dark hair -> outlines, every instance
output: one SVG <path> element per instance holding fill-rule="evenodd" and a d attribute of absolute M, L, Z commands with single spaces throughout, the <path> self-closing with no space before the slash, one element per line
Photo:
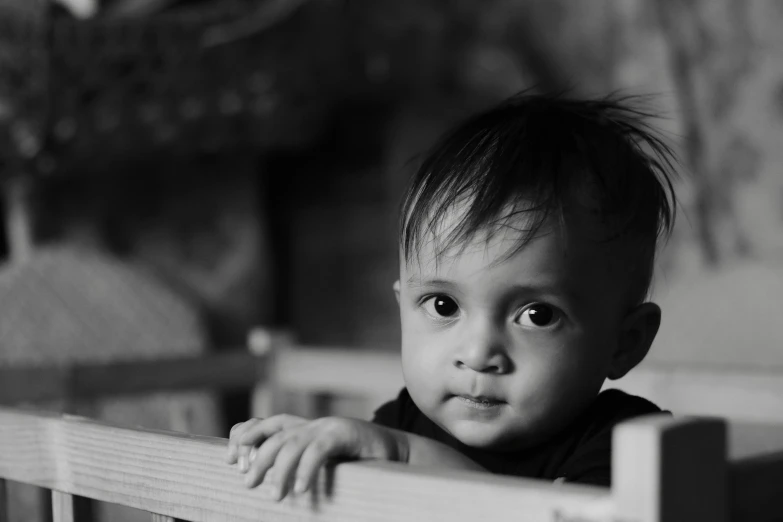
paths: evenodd
<path fill-rule="evenodd" d="M 441 139 L 428 154 L 413 179 L 403 200 L 399 237 L 404 262 L 410 262 L 427 233 L 435 231 L 448 210 L 458 203 L 467 205 L 447 238 L 439 238 L 439 255 L 457 245 L 466 243 L 480 230 L 492 230 L 513 215 L 526 212 L 531 219 L 512 255 L 533 238 L 542 226 L 553 219 L 562 226 L 570 209 L 587 196 L 591 203 L 581 208 L 600 218 L 606 241 L 620 238 L 638 240 L 632 249 L 634 272 L 639 275 L 639 300 L 645 296 L 651 281 L 656 247 L 660 239 L 669 235 L 674 223 L 676 202 L 672 182 L 676 159 L 671 149 L 646 121 L 653 113 L 642 108 L 646 98 L 612 96 L 594 100 L 568 99 L 560 95 L 536 95 L 523 93 L 466 120 Z"/>

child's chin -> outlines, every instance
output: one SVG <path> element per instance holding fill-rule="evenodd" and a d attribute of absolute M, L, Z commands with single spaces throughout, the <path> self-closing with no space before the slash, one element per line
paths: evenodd
<path fill-rule="evenodd" d="M 451 434 L 461 442 L 468 446 L 481 449 L 500 449 L 512 443 L 512 439 L 517 438 L 511 436 L 500 426 L 468 421 L 460 421 L 450 429 Z"/>

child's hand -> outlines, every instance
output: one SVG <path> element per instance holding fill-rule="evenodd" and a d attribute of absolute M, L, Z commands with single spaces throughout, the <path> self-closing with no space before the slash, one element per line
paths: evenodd
<path fill-rule="evenodd" d="M 246 473 L 245 482 L 248 487 L 254 487 L 261 483 L 269 487 L 271 496 L 278 500 L 284 497 L 290 483 L 294 478 L 294 492 L 301 493 L 307 490 L 328 458 L 341 457 L 361 459 L 401 460 L 403 442 L 396 432 L 366 421 L 336 417 L 327 417 L 314 420 L 309 420 L 289 415 L 279 415 L 264 419 L 252 419 L 234 426 L 229 436 L 228 459 L 229 464 L 237 463 L 241 472 Z"/>

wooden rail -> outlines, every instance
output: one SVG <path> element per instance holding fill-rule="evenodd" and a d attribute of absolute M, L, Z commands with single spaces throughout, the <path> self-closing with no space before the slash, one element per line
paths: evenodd
<path fill-rule="evenodd" d="M 290 391 L 391 399 L 403 385 L 399 354 L 391 352 L 281 344 L 256 353 L 240 350 L 195 357 L 100 364 L 79 364 L 51 367 L 0 367 L 0 404 L 10 405 L 65 398 L 86 399 L 110 395 L 124 395 L 197 388 L 230 389 L 252 388 L 265 381 L 274 381 L 274 386 Z M 753 421 L 773 421 L 783 424 L 783 371 L 717 370 L 710 368 L 685 368 L 646 364 L 620 380 L 608 382 L 606 387 L 616 387 L 647 398 L 676 413 L 710 415 Z"/>
<path fill-rule="evenodd" d="M 137 361 L 102 363 L 75 363 L 66 365 L 25 367 L 0 367 L 0 404 L 15 404 L 27 402 L 40 402 L 64 398 L 85 399 L 114 395 L 128 395 L 198 388 L 214 388 L 218 389 L 249 388 L 264 378 L 265 359 L 257 358 L 246 352 L 237 350 L 221 354 Z"/>
<path fill-rule="evenodd" d="M 51 488 L 55 522 L 73 521 L 73 494 L 149 511 L 156 522 L 177 519 L 197 521 L 396 521 L 466 521 L 639 522 L 746 521 L 763 522 L 783 519 L 783 453 L 726 461 L 727 441 L 724 422 L 716 419 L 677 419 L 666 416 L 651 416 L 621 424 L 614 432 L 613 474 L 614 489 L 568 485 L 470 472 L 444 472 L 391 463 L 343 463 L 327 467 L 312 492 L 277 503 L 266 498 L 262 489 L 246 490 L 240 474 L 225 462 L 226 440 L 168 432 L 126 428 L 73 416 L 0 408 L 0 478 Z M 0 521 L 5 515 L 0 495 Z"/>
<path fill-rule="evenodd" d="M 314 493 L 277 503 L 267 499 L 259 489 L 249 490 L 244 487 L 241 474 L 225 463 L 226 440 L 147 430 L 122 428 L 82 418 L 0 409 L 0 477 L 36 485 L 70 495 L 77 495 L 120 504 L 175 518 L 196 521 L 230 520 L 237 521 L 302 521 L 480 520 L 488 516 L 494 520 L 548 520 L 554 513 L 586 513 L 605 509 L 610 499 L 608 490 L 581 486 L 561 486 L 477 473 L 443 473 L 388 463 L 347 463 L 331 468 L 331 473 L 323 473 Z"/>
<path fill-rule="evenodd" d="M 246 351 L 234 350 L 216 354 L 138 361 L 99 363 L 77 363 L 54 366 L 25 366 L 0 367 L 0 404 L 9 405 L 40 402 L 65 398 L 80 399 L 204 388 L 215 389 L 250 389 L 271 376 L 284 390 L 364 396 L 373 394 L 390 396 L 397 393 L 402 385 L 399 356 L 394 353 L 342 348 L 293 346 L 275 352 L 256 355 Z"/>
<path fill-rule="evenodd" d="M 379 520 L 542 520 L 562 522 L 661 522 L 783 519 L 783 390 L 783 373 L 646 366 L 609 385 L 647 397 L 678 413 L 702 413 L 761 421 L 754 424 L 730 422 L 727 432 L 721 421 L 672 418 L 637 419 L 615 430 L 613 470 L 617 486 L 614 490 L 547 483 L 485 474 L 445 473 L 385 463 L 345 463 L 323 474 L 315 493 L 277 503 L 266 500 L 260 490 L 246 490 L 237 472 L 222 462 L 226 440 L 113 426 L 88 419 L 0 408 L 0 522 L 4 522 L 2 477 L 51 489 L 54 521 L 73 521 L 73 494 L 151 511 L 154 521 L 193 520 Z M 278 389 L 366 397 L 392 397 L 402 385 L 399 357 L 396 353 L 302 346 L 262 334 L 245 350 L 188 358 L 35 368 L 0 368 L 0 404 L 18 404 L 65 398 L 82 399 L 195 388 L 254 388 L 258 404 L 264 404 Z M 271 410 L 255 408 L 258 416 Z"/>
<path fill-rule="evenodd" d="M 711 415 L 764 422 L 771 420 L 783 424 L 783 369 L 777 368 L 766 371 L 736 368 L 718 368 L 703 366 L 678 366 L 644 363 L 641 367 L 634 369 L 623 379 L 608 382 L 606 387 L 616 387 L 644 397 L 680 413 Z"/>

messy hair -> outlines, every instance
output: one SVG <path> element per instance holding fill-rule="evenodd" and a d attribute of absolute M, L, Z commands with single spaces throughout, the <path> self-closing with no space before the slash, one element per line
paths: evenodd
<path fill-rule="evenodd" d="M 651 282 L 656 246 L 672 231 L 676 209 L 673 185 L 675 154 L 660 135 L 646 121 L 656 114 L 644 108 L 647 98 L 615 95 L 593 100 L 577 100 L 558 95 L 539 95 L 522 93 L 485 112 L 470 117 L 444 136 L 429 152 L 412 180 L 403 201 L 399 233 L 400 247 L 404 262 L 410 262 L 427 238 L 436 236 L 448 211 L 460 206 L 459 218 L 444 237 L 438 237 L 438 256 L 456 246 L 467 244 L 477 232 L 497 229 L 514 216 L 524 214 L 526 224 L 511 254 L 522 248 L 546 225 L 552 223 L 563 225 L 576 207 L 599 219 L 607 234 L 601 241 L 620 239 L 633 240 L 632 260 L 641 298 L 647 293 Z"/>

